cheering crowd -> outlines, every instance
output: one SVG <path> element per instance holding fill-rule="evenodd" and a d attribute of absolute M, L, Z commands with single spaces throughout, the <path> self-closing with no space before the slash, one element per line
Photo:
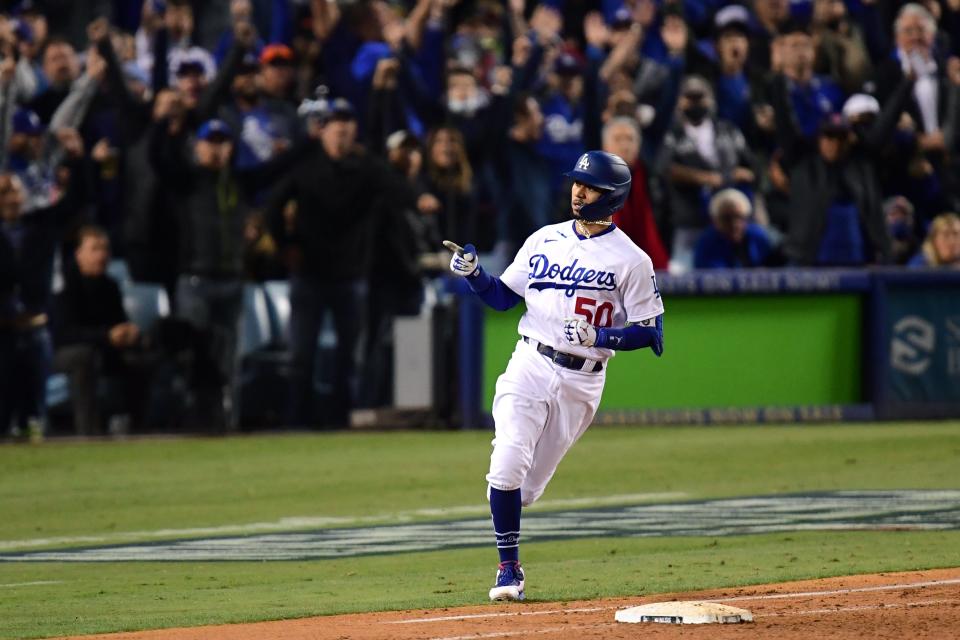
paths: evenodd
<path fill-rule="evenodd" d="M 343 426 L 352 407 L 389 405 L 389 331 L 395 316 L 417 314 L 441 239 L 476 240 L 489 265 L 508 261 L 531 230 L 569 216 L 563 176 L 585 149 L 601 148 L 622 156 L 633 169 L 633 191 L 615 221 L 663 270 L 769 267 L 960 266 L 960 0 L 755 0 L 741 3 L 718 0 L 392 0 L 93 0 L 0 2 L 0 399 L 0 433 L 42 433 L 46 427 L 47 379 L 54 370 L 69 375 L 74 430 L 101 433 L 111 412 L 101 401 L 103 378 L 124 378 L 129 399 L 151 384 L 130 384 L 156 369 L 156 351 L 190 353 L 199 419 L 236 429 L 238 398 L 237 329 L 247 282 L 289 281 L 289 389 L 284 424 Z M 157 328 L 139 327 L 125 315 L 121 287 L 106 271 L 120 261 L 135 283 L 157 283 L 168 293 L 174 320 Z M 318 333 L 329 315 L 337 342 L 329 357 L 335 385 L 319 417 L 313 402 Z"/>

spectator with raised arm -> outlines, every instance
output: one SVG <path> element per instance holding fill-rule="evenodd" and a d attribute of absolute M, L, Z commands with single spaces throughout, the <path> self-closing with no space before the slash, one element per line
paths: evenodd
<path fill-rule="evenodd" d="M 786 109 L 777 109 L 778 124 L 777 129 L 781 136 L 785 126 L 791 129 L 798 129 L 801 135 L 811 141 L 817 136 L 820 122 L 832 114 L 839 113 L 843 105 L 844 97 L 842 90 L 831 78 L 815 74 L 815 53 L 814 40 L 807 27 L 794 20 L 785 25 L 776 45 L 781 59 L 782 71 L 773 79 L 770 91 L 775 104 L 788 105 Z M 788 117 L 791 121 L 787 124 L 782 121 Z"/>
<path fill-rule="evenodd" d="M 237 427 L 237 327 L 242 304 L 244 259 L 244 230 L 253 194 L 277 177 L 285 166 L 286 158 L 253 170 L 238 170 L 234 163 L 236 135 L 224 121 L 213 119 L 202 124 L 191 139 L 184 129 L 170 136 L 169 121 L 160 119 L 153 127 L 150 143 L 151 158 L 155 168 L 174 195 L 170 205 L 177 216 L 179 257 L 179 276 L 176 288 L 176 313 L 198 330 L 208 332 L 210 352 L 219 369 L 219 384 L 204 389 L 202 410 L 223 429 L 231 430 Z"/>

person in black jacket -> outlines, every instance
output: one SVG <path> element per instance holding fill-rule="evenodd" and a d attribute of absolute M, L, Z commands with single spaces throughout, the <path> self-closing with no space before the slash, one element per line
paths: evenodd
<path fill-rule="evenodd" d="M 355 406 L 358 391 L 357 354 L 363 352 L 362 343 L 366 326 L 366 313 L 375 234 L 379 221 L 377 213 L 393 179 L 387 165 L 355 144 L 357 129 L 355 110 L 345 99 L 328 100 L 307 130 L 312 140 L 289 175 L 277 187 L 266 208 L 273 235 L 284 242 L 289 257 L 291 272 L 291 338 L 292 364 L 290 423 L 299 426 L 316 424 L 313 408 L 313 378 L 318 334 L 326 313 L 331 313 L 337 340 L 333 368 L 335 378 L 330 403 L 320 421 L 327 426 L 342 427 L 348 424 L 350 407 Z M 290 201 L 297 207 L 293 216 L 284 214 Z"/>
<path fill-rule="evenodd" d="M 120 376 L 125 369 L 122 354 L 136 346 L 140 339 L 140 328 L 127 320 L 118 283 L 106 273 L 110 255 L 110 243 L 106 230 L 92 225 L 83 227 L 78 231 L 75 255 L 77 270 L 67 272 L 64 289 L 56 297 L 54 331 L 57 348 L 54 355 L 54 368 L 69 375 L 75 432 L 81 435 L 97 434 L 103 431 L 98 393 L 98 383 L 103 375 Z"/>
<path fill-rule="evenodd" d="M 176 314 L 200 331 L 209 332 L 209 350 L 219 369 L 219 380 L 203 381 L 199 401 L 200 419 L 212 421 L 228 431 L 237 427 L 236 397 L 238 365 L 237 358 L 237 327 L 242 307 L 244 258 L 244 229 L 252 196 L 283 169 L 287 160 L 285 156 L 251 170 L 241 171 L 234 168 L 235 134 L 223 120 L 209 120 L 199 127 L 194 139 L 185 139 L 185 135 L 171 135 L 168 121 L 161 120 L 154 124 L 150 142 L 150 153 L 153 164 L 168 188 L 179 229 L 179 276 L 176 289 Z"/>
<path fill-rule="evenodd" d="M 882 191 L 877 169 L 882 150 L 891 140 L 900 113 L 912 90 L 913 80 L 908 77 L 903 79 L 876 117 L 865 120 L 862 113 L 852 122 L 840 114 L 834 114 L 820 124 L 818 136 L 812 141 L 803 137 L 789 106 L 783 98 L 787 94 L 781 89 L 776 91 L 777 130 L 781 139 L 781 153 L 777 166 L 782 167 L 786 179 L 784 185 L 789 193 L 788 224 L 785 252 L 790 263 L 808 266 L 849 266 L 873 263 L 887 264 L 891 257 L 890 243 L 882 210 Z"/>

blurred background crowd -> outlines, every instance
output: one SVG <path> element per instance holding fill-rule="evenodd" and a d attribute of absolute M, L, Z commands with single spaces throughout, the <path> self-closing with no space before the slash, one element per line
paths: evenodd
<path fill-rule="evenodd" d="M 244 310 L 258 302 L 248 285 L 266 281 L 272 316 L 281 317 L 285 350 L 283 424 L 344 426 L 351 407 L 390 405 L 392 319 L 419 313 L 427 279 L 441 271 L 440 239 L 476 243 L 492 271 L 508 262 L 530 231 L 569 216 L 567 187 L 561 176 L 586 149 L 602 148 L 622 156 L 633 167 L 633 192 L 615 223 L 650 255 L 656 268 L 676 273 L 708 268 L 905 266 L 960 268 L 960 0 L 752 0 L 552 0 L 538 4 L 517 0 L 24 0 L 0 4 L 0 432 L 41 434 L 48 428 L 52 373 L 65 376 L 71 429 L 84 434 L 194 422 L 236 429 L 242 400 Z M 172 417 L 180 383 L 189 386 L 189 408 Z M 314 400 L 319 372 L 327 372 L 329 387 L 322 408 Z M 318 335 L 335 336 L 318 356 Z M 163 320 L 136 313 L 152 305 Z M 121 390 L 104 392 L 107 379 Z"/>

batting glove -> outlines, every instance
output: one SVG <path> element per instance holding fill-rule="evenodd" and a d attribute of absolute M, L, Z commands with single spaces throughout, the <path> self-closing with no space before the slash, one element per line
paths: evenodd
<path fill-rule="evenodd" d="M 566 341 L 571 345 L 578 346 L 591 347 L 595 345 L 597 338 L 597 332 L 595 328 L 583 319 L 577 318 L 566 318 L 564 321 L 564 336 Z"/>
<path fill-rule="evenodd" d="M 474 277 L 477 273 L 479 269 L 479 259 L 475 248 L 471 243 L 462 248 L 452 242 L 446 241 L 444 243 L 453 253 L 450 263 L 450 270 L 456 274 L 465 277 Z"/>

